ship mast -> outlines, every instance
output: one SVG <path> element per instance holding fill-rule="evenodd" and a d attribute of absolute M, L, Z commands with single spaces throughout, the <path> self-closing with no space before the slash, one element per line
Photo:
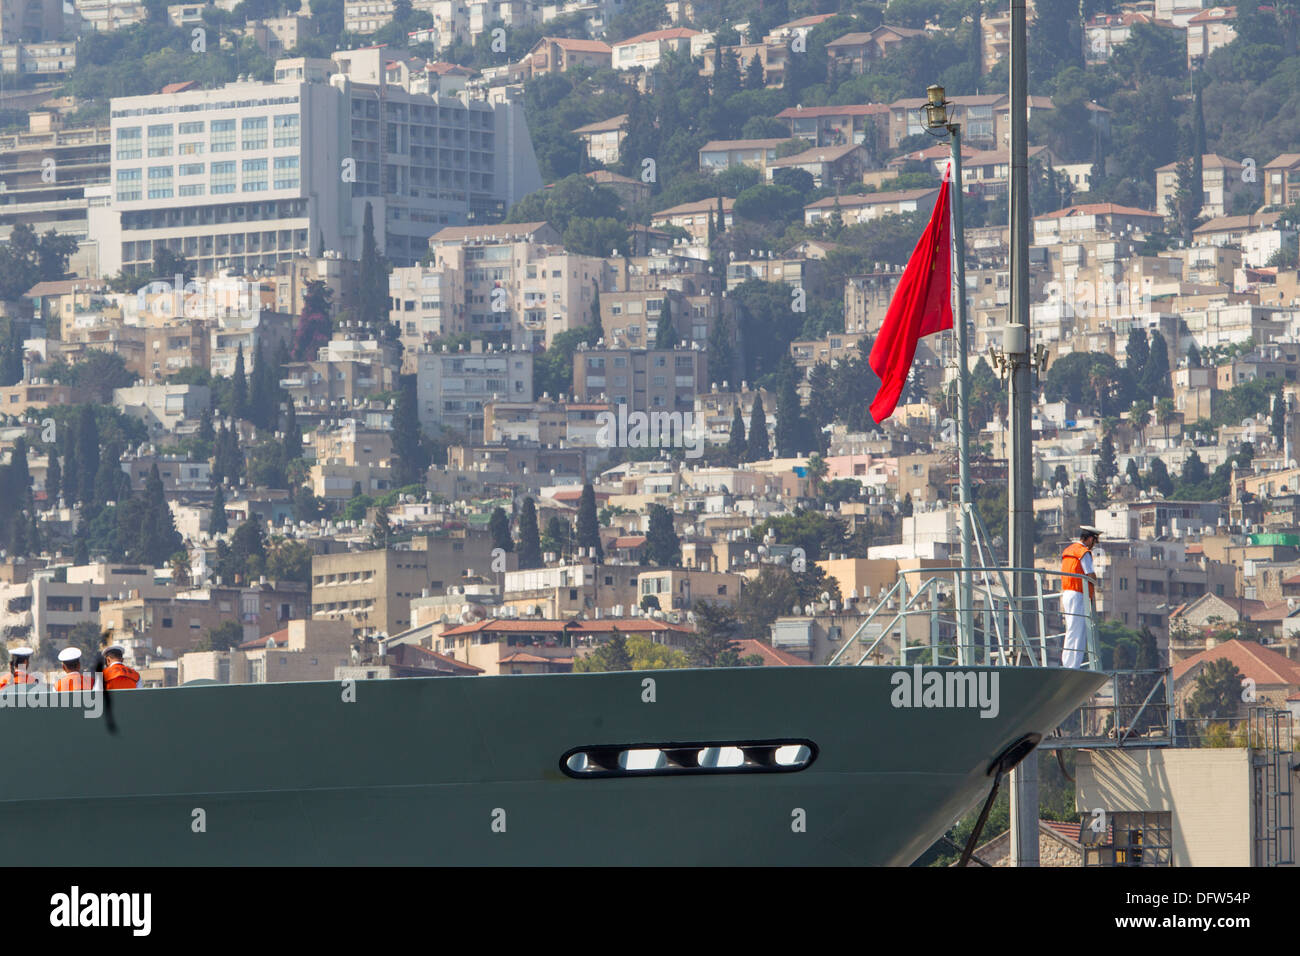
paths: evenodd
<path fill-rule="evenodd" d="M 1010 221 L 1010 311 L 1003 344 L 1009 373 L 1010 448 L 1008 461 L 1010 565 L 1015 569 L 1012 601 L 1019 611 L 1033 590 L 1034 540 L 1031 418 L 1033 369 L 1029 332 L 1029 217 L 1027 113 L 1027 31 L 1026 0 L 1011 0 L 1009 205 Z M 1037 752 L 1032 750 L 1011 773 L 1010 800 L 1010 854 L 1015 866 L 1039 866 L 1038 817 L 1039 805 Z"/>

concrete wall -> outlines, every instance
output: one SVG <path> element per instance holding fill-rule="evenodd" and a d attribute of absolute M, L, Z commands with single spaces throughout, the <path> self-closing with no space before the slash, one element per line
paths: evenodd
<path fill-rule="evenodd" d="M 1252 784 L 1249 751 L 1239 748 L 1215 749 L 1171 749 L 1079 751 L 1076 774 L 1077 809 L 1085 813 L 1099 807 L 1109 811 L 1172 811 L 1172 866 L 1250 866 L 1252 861 L 1253 841 L 1251 799 Z"/>

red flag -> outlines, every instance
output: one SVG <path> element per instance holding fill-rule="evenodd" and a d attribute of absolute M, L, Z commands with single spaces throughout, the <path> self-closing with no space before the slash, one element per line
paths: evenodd
<path fill-rule="evenodd" d="M 872 417 L 878 424 L 893 414 L 912 364 L 919 338 L 954 327 L 951 300 L 951 226 L 949 212 L 949 176 L 945 174 L 929 223 L 909 259 L 869 356 L 869 364 L 881 379 L 881 386 L 870 407 Z"/>

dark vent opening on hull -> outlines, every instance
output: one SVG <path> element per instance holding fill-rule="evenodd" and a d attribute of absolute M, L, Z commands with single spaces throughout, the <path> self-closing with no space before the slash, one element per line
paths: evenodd
<path fill-rule="evenodd" d="M 807 769 L 817 757 L 818 749 L 812 741 L 804 739 L 783 740 L 611 745 L 596 745 L 574 748 L 560 758 L 560 768 L 567 776 L 577 779 L 591 779 L 619 777 L 671 776 L 729 773 L 789 773 Z"/>

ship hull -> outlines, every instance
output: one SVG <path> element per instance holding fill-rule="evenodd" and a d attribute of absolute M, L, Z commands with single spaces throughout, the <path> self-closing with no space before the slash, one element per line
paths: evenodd
<path fill-rule="evenodd" d="M 908 865 L 988 791 L 990 761 L 1025 734 L 1045 734 L 1099 687 L 1101 674 L 1060 669 L 969 669 L 997 676 L 996 716 L 982 717 L 979 707 L 898 706 L 898 667 L 790 667 L 523 676 L 185 687 L 112 693 L 111 722 L 76 708 L 5 707 L 0 716 L 12 757 L 21 753 L 24 772 L 6 771 L 0 785 L 8 845 L 16 858 L 102 865 Z M 577 748 L 810 741 L 812 760 L 798 771 L 575 777 L 564 771 L 564 757 Z"/>

